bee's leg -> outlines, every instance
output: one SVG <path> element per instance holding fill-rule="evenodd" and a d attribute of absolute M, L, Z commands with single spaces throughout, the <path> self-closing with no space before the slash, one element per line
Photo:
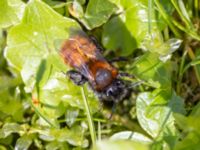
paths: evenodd
<path fill-rule="evenodd" d="M 116 57 L 118 58 L 114 58 L 110 60 L 109 59 L 109 63 L 120 62 L 127 62 L 129 60 L 127 58 L 123 57 Z"/>
<path fill-rule="evenodd" d="M 116 58 L 112 58 L 114 59 L 109 60 L 109 64 L 110 62 L 111 64 L 115 62 L 121 62 L 119 61 L 123 62 L 127 62 L 129 60 L 127 58 L 123 57 L 118 57 Z M 123 77 L 134 78 L 134 76 L 128 73 L 124 72 L 120 72 L 117 77 L 119 78 Z"/>
<path fill-rule="evenodd" d="M 111 113 L 108 119 L 111 120 L 113 115 L 116 111 L 116 107 L 118 103 L 119 102 L 114 102 L 111 109 Z"/>
<path fill-rule="evenodd" d="M 74 84 L 79 85 L 83 85 L 86 81 L 87 83 L 87 80 L 82 74 L 77 71 L 73 70 L 69 70 L 71 71 L 67 71 L 66 75 L 67 73 L 67 77 L 68 75 L 71 81 L 72 80 Z"/>
<path fill-rule="evenodd" d="M 96 38 L 97 37 L 91 36 L 90 37 L 90 38 L 92 41 L 96 46 L 99 51 L 102 52 L 104 51 L 103 47 L 100 45 Z"/>

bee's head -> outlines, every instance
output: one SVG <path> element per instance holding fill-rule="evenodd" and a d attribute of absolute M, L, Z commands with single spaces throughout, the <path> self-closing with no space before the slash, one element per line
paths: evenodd
<path fill-rule="evenodd" d="M 126 84 L 123 80 L 117 79 L 116 79 L 107 87 L 106 87 L 104 91 L 103 90 L 101 94 L 99 94 L 99 98 L 103 100 L 103 101 L 107 101 L 108 103 L 108 101 L 116 103 L 121 101 L 126 98 L 130 95 L 130 93 L 129 89 L 128 89 Z"/>

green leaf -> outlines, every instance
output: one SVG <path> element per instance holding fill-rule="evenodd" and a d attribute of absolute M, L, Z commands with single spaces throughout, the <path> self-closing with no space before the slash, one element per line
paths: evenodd
<path fill-rule="evenodd" d="M 0 138 L 0 143 L 3 145 L 11 145 L 13 141 L 14 136 L 11 134 L 10 135 L 4 138 Z M 0 132 L 1 132 L 1 131 L 0 130 Z M 1 149 L 1 148 L 0 147 L 0 149 Z"/>
<path fill-rule="evenodd" d="M 186 112 L 184 101 L 183 98 L 182 98 L 179 96 L 175 94 L 177 93 L 173 92 L 173 94 L 171 96 L 170 100 L 168 104 L 168 106 L 172 109 L 173 113 L 184 114 L 185 116 Z"/>
<path fill-rule="evenodd" d="M 110 17 L 117 9 L 116 5 L 112 3 L 108 0 L 93 0 L 89 1 L 88 5 L 87 6 L 85 14 L 81 5 L 77 0 L 75 0 L 69 10 L 72 15 L 80 20 L 80 22 L 82 22 L 86 28 L 90 30 L 94 28 L 98 27 L 105 23 Z"/>
<path fill-rule="evenodd" d="M 200 115 L 200 101 L 193 109 L 190 115 L 191 116 L 193 116 L 196 117 L 194 116 L 199 117 Z"/>
<path fill-rule="evenodd" d="M 75 126 L 69 130 L 67 127 L 61 129 L 57 129 L 53 128 L 49 129 L 48 128 L 41 130 L 36 129 L 32 131 L 40 134 L 39 136 L 42 140 L 47 141 L 52 141 L 65 142 L 65 141 L 72 145 L 76 146 L 87 147 L 89 143 L 88 144 L 88 140 L 84 138 L 84 129 L 83 129 L 79 126 Z"/>
<path fill-rule="evenodd" d="M 49 143 L 45 146 L 46 150 L 68 150 L 69 149 L 67 143 L 65 142 L 60 142 L 54 141 Z"/>
<path fill-rule="evenodd" d="M 20 0 L 1 0 L 0 3 L 0 28 L 6 28 L 12 25 L 14 25 L 20 22 L 20 21 L 22 17 L 25 6 L 25 4 Z"/>
<path fill-rule="evenodd" d="M 104 25 L 103 29 L 102 42 L 105 47 L 109 50 L 113 50 L 118 52 L 118 55 L 126 56 L 132 53 L 137 46 L 137 44 L 136 39 L 132 36 L 130 32 L 125 25 L 125 24 L 122 19 L 123 19 L 124 15 L 119 15 L 121 16 L 115 17 L 113 18 Z"/>
<path fill-rule="evenodd" d="M 84 12 L 83 8 L 81 4 L 78 0 L 74 0 L 70 6 L 68 8 L 71 15 L 79 19 L 80 19 L 84 16 Z"/>
<path fill-rule="evenodd" d="M 153 53 L 156 53 L 160 55 L 160 61 L 161 59 L 164 63 L 165 62 L 171 58 L 172 53 L 174 53 L 180 46 L 182 42 L 182 40 L 178 39 L 172 38 L 165 42 L 159 41 L 154 41 L 157 39 L 147 39 L 149 38 L 145 39 L 142 45 L 145 47 L 143 48 Z M 156 38 L 158 38 L 157 36 Z"/>
<path fill-rule="evenodd" d="M 10 134 L 15 133 L 23 134 L 25 132 L 23 127 L 16 123 L 5 123 L 3 127 L 2 128 L 1 130 L 0 128 L 0 138 L 5 138 L 9 136 Z"/>
<path fill-rule="evenodd" d="M 57 0 L 58 1 L 50 0 L 43 0 L 43 2 L 44 2 L 50 6 L 51 6 L 51 9 L 52 7 L 55 11 L 64 16 L 68 16 L 68 10 L 67 12 L 66 7 L 67 3 L 66 2 L 62 2 Z"/>
<path fill-rule="evenodd" d="M 175 150 L 189 150 L 187 149 L 195 150 L 199 150 L 200 144 L 200 134 L 195 132 L 190 132 L 182 141 L 177 143 L 174 149 Z"/>
<path fill-rule="evenodd" d="M 200 123 L 199 119 L 200 115 L 200 103 L 198 103 L 193 109 L 191 113 L 187 117 L 181 114 L 175 113 L 177 114 L 174 114 L 176 121 L 176 122 L 180 129 L 182 129 L 182 140 L 178 142 L 177 143 L 174 149 L 177 150 L 184 150 L 191 149 L 198 150 L 200 146 Z"/>
<path fill-rule="evenodd" d="M 15 148 L 17 150 L 28 150 L 28 149 L 30 146 L 32 142 L 32 138 L 31 137 L 27 135 L 23 135 L 22 137 L 18 138 L 16 143 Z"/>
<path fill-rule="evenodd" d="M 75 123 L 77 116 L 78 118 L 79 110 L 78 109 L 70 108 L 69 107 L 65 114 L 66 122 L 69 127 L 70 127 Z"/>
<path fill-rule="evenodd" d="M 177 111 L 177 106 L 172 105 L 173 101 L 180 101 L 181 99 L 175 95 L 175 93 L 170 94 L 169 92 L 162 90 L 158 89 L 153 92 L 154 93 L 147 92 L 139 94 L 139 95 L 136 102 L 137 116 L 139 122 L 142 128 L 150 135 L 155 139 L 158 140 L 165 140 L 171 148 L 174 146 L 175 142 L 177 139 L 177 131 L 175 125 L 175 120 L 173 116 L 173 112 L 180 112 L 179 108 Z M 179 107 L 183 107 L 184 106 L 179 106 Z"/>
<path fill-rule="evenodd" d="M 21 79 L 18 77 L 13 78 L 9 76 L 3 75 L 5 76 L 0 76 L 0 81 L 1 85 L 0 86 L 0 90 L 8 89 L 12 87 L 15 87 L 22 83 Z"/>
<path fill-rule="evenodd" d="M 109 18 L 116 10 L 117 9 L 116 5 L 115 5 L 108 0 L 91 0 L 93 1 L 89 1 L 89 3 L 87 7 L 86 12 L 82 21 L 88 29 L 92 29 L 101 25 L 105 23 Z"/>
<path fill-rule="evenodd" d="M 0 144 L 0 149 L 3 150 L 7 150 L 7 148 L 5 146 L 1 145 Z"/>
<path fill-rule="evenodd" d="M 4 117 L 12 116 L 12 119 L 16 121 L 22 121 L 23 119 L 23 106 L 21 102 L 22 101 L 20 101 L 14 97 L 9 93 L 8 89 L 4 89 L 6 90 L 0 90 L 0 95 L 1 99 L 0 104 L 0 112 L 4 114 L 6 116 Z M 7 82 L 9 83 L 9 81 Z M 3 83 L 2 81 L 1 83 Z M 7 85 L 9 86 L 9 84 Z M 2 115 L 1 117 L 3 117 Z"/>
<path fill-rule="evenodd" d="M 143 144 L 141 143 L 146 144 L 151 144 L 152 142 L 152 140 L 144 135 L 140 133 L 129 131 L 122 131 L 117 133 L 116 133 L 113 135 L 112 135 L 110 139 L 113 140 L 129 140 L 137 142 Z"/>
<path fill-rule="evenodd" d="M 157 88 L 161 87 L 165 89 L 167 88 L 171 88 L 171 63 L 169 62 L 164 63 L 159 59 L 159 55 L 155 53 L 146 52 L 145 54 L 139 57 L 131 67 L 132 68 L 129 68 L 131 74 L 133 74 L 139 78 L 146 81 L 152 86 Z"/>
<path fill-rule="evenodd" d="M 80 26 L 76 22 L 71 19 L 63 17 L 58 14 L 49 7 L 49 6 L 42 2 L 37 0 L 33 0 L 28 3 L 26 8 L 24 16 L 21 23 L 11 29 L 8 35 L 8 46 L 5 55 L 9 63 L 13 67 L 20 71 L 23 80 L 26 86 L 25 88 L 26 92 L 32 92 L 32 97 L 40 102 L 45 105 L 53 107 L 51 111 L 49 107 L 45 114 L 48 118 L 56 118 L 63 114 L 64 112 L 57 113 L 55 108 L 59 108 L 60 103 L 63 102 L 65 107 L 69 105 L 76 107 L 83 108 L 80 101 L 81 97 L 79 88 L 66 78 L 66 77 L 62 72 L 69 69 L 62 61 L 62 60 L 58 54 L 58 51 L 55 47 L 55 41 L 59 39 L 64 39 L 68 38 L 71 28 L 76 29 L 80 29 Z M 94 96 L 91 96 L 93 106 L 97 106 L 97 101 L 94 101 Z"/>
<path fill-rule="evenodd" d="M 177 114 L 177 112 L 175 115 L 176 121 L 179 126 L 183 131 L 187 133 L 188 132 L 189 132 L 193 131 L 198 133 L 199 135 L 200 133 L 200 119 L 199 121 L 200 113 L 200 103 L 198 103 L 193 109 L 193 110 L 188 117 L 185 116 L 181 114 Z"/>
<path fill-rule="evenodd" d="M 152 36 L 158 36 L 159 38 L 158 29 L 158 22 L 155 18 L 155 15 L 153 9 L 149 19 L 148 10 L 148 1 L 146 0 L 142 1 L 136 0 L 124 0 L 119 2 L 117 1 L 114 3 L 118 4 L 121 9 L 121 14 L 115 17 L 114 17 L 105 24 L 103 29 L 103 33 L 102 42 L 105 47 L 110 50 L 114 50 L 118 52 L 118 54 L 125 56 L 130 55 L 136 48 L 140 48 L 142 43 L 145 38 L 150 36 L 152 33 Z"/>
<path fill-rule="evenodd" d="M 147 145 L 136 142 L 125 140 L 117 140 L 115 141 L 109 140 L 107 141 L 102 141 L 96 142 L 98 143 L 94 146 L 93 150 L 112 150 L 110 149 L 117 150 L 123 150 L 121 149 L 126 150 L 149 150 L 149 146 Z"/>
<path fill-rule="evenodd" d="M 37 0 L 32 0 L 27 6 L 25 10 L 25 14 L 20 24 L 16 26 L 11 29 L 8 35 L 8 47 L 6 51 L 6 56 L 9 62 L 16 68 L 20 71 L 25 68 L 28 64 L 30 69 L 34 70 L 32 68 L 36 69 L 40 64 L 42 60 L 48 58 L 48 56 L 56 53 L 54 45 L 54 41 L 57 39 L 64 39 L 68 37 L 69 33 L 69 28 L 73 27 L 75 28 L 79 28 L 78 24 L 72 20 L 61 16 L 52 10 L 52 9 L 42 2 Z M 20 32 L 20 37 L 19 35 Z"/>

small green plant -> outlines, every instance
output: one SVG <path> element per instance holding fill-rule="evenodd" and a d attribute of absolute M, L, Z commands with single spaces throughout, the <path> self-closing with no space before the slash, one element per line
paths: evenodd
<path fill-rule="evenodd" d="M 188 1 L 176 0 L 65 0 L 0 0 L 0 7 L 0 123 L 0 149 L 45 149 L 50 150 L 55 149 L 84 149 L 103 150 L 120 149 L 161 150 L 184 150 L 188 149 L 199 150 L 200 144 L 200 93 L 200 51 L 200 20 L 199 16 L 200 10 L 200 0 L 192 0 Z M 101 107 L 101 103 L 87 85 L 82 87 L 76 86 L 63 73 L 71 68 L 63 63 L 58 53 L 57 41 L 68 38 L 72 28 L 82 30 L 88 34 L 95 36 L 104 49 L 103 54 L 106 59 L 121 57 L 126 57 L 128 61 L 114 64 L 117 68 L 134 76 L 134 79 L 125 79 L 131 82 L 144 81 L 141 85 L 135 87 L 130 98 L 125 100 L 117 106 L 112 118 L 107 119 L 112 110 L 105 107 Z"/>

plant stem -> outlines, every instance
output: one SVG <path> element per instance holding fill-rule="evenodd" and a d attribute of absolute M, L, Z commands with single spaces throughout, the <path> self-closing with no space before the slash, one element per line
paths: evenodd
<path fill-rule="evenodd" d="M 92 120 L 92 116 L 90 112 L 89 106 L 85 95 L 84 88 L 83 86 L 81 89 L 81 90 L 83 101 L 85 106 L 85 110 L 87 117 L 88 124 L 89 126 L 90 133 L 91 137 L 92 143 L 94 146 L 96 141 L 96 136 L 94 124 Z"/>
<path fill-rule="evenodd" d="M 185 50 L 181 59 L 181 62 L 178 74 L 178 79 L 176 89 L 177 94 L 180 94 L 181 81 L 182 81 L 184 67 L 186 55 L 187 55 L 187 50 Z"/>
<path fill-rule="evenodd" d="M 170 36 L 169 38 L 169 30 L 168 25 L 164 30 L 164 39 L 165 41 L 169 40 Z"/>
<path fill-rule="evenodd" d="M 191 48 L 189 46 L 188 49 L 188 53 L 192 61 L 193 60 L 195 59 L 195 55 Z M 194 66 L 194 69 L 198 83 L 200 84 L 200 76 L 198 70 L 196 66 Z"/>

